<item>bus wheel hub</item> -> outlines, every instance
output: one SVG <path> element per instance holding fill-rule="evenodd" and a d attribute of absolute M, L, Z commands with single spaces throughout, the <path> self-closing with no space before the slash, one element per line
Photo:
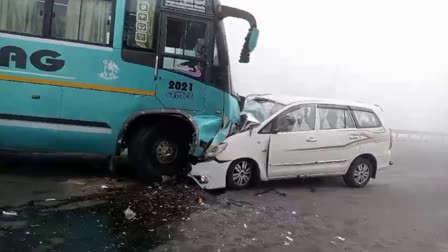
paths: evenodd
<path fill-rule="evenodd" d="M 161 164 L 169 164 L 174 162 L 174 161 L 177 157 L 177 146 L 173 143 L 170 142 L 166 140 L 162 140 L 158 145 L 156 149 L 156 155 L 157 161 Z"/>

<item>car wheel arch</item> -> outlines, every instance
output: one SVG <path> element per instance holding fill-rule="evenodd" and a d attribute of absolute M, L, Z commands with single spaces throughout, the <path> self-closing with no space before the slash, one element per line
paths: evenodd
<path fill-rule="evenodd" d="M 253 164 L 254 164 L 255 169 L 255 173 L 251 183 L 253 183 L 257 184 L 261 181 L 260 176 L 260 167 L 258 163 L 255 159 L 247 157 L 242 157 L 244 158 L 239 158 L 232 161 L 228 166 L 226 171 L 226 175 L 229 171 L 229 170 L 236 162 L 243 161 L 243 160 L 251 162 Z M 227 186 L 227 180 L 226 182 L 226 188 Z"/>
<path fill-rule="evenodd" d="M 356 160 L 360 159 L 360 158 L 369 160 L 372 165 L 373 170 L 371 174 L 371 178 L 376 178 L 377 168 L 377 160 L 373 154 L 368 153 L 364 153 L 364 154 L 359 155 L 355 158 L 352 161 L 349 166 L 350 167 Z"/>

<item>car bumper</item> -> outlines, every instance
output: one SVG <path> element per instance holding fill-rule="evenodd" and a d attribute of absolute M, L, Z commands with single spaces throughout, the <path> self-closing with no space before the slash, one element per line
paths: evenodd
<path fill-rule="evenodd" d="M 193 180 L 195 180 L 202 189 L 209 189 L 207 190 L 215 189 L 226 188 L 226 180 L 227 170 L 231 162 L 232 161 L 224 162 L 211 161 L 207 162 L 199 163 L 193 166 L 191 171 L 189 175 Z"/>
<path fill-rule="evenodd" d="M 385 155 L 379 158 L 378 166 L 377 169 L 378 171 L 386 169 L 393 165 L 395 163 L 392 160 L 392 154 L 390 149 Z"/>

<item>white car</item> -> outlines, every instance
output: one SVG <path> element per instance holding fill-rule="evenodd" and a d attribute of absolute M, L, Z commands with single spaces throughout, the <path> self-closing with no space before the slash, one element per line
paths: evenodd
<path fill-rule="evenodd" d="M 381 110 L 379 106 L 353 102 L 309 98 L 287 97 L 279 97 L 267 95 L 253 97 L 247 100 L 243 114 L 247 117 L 242 131 L 227 138 L 225 142 L 209 151 L 214 156 L 212 161 L 200 163 L 193 166 L 190 176 L 196 180 L 203 189 L 215 189 L 228 187 L 234 189 L 241 189 L 246 188 L 254 182 L 297 177 L 342 176 L 346 184 L 351 187 L 363 187 L 369 182 L 370 178 L 375 178 L 379 170 L 392 165 L 391 158 L 392 138 L 391 131 L 384 126 L 381 117 Z"/>

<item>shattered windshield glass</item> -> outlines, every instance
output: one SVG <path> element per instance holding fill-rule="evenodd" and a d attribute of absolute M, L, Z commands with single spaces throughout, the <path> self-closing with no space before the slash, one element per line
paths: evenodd
<path fill-rule="evenodd" d="M 260 122 L 264 121 L 271 116 L 284 107 L 285 107 L 285 105 L 274 101 L 262 98 L 255 98 L 246 102 L 243 112 L 250 113 Z"/>

